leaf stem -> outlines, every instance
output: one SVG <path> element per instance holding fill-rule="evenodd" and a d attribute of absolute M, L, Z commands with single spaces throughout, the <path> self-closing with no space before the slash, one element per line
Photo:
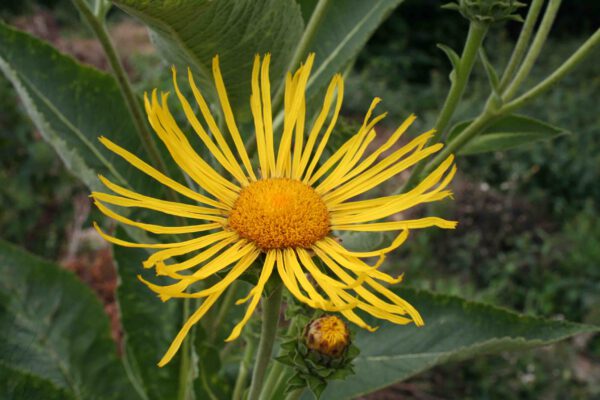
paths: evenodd
<path fill-rule="evenodd" d="M 519 64 L 522 60 L 525 51 L 529 43 L 529 41 L 539 14 L 541 10 L 544 0 L 534 0 L 531 4 L 525 21 L 517 42 L 502 76 L 500 83 L 500 91 L 504 90 L 509 82 L 514 76 L 514 73 Z"/>
<path fill-rule="evenodd" d="M 282 296 L 282 285 L 278 285 L 268 298 L 263 299 L 262 312 L 262 319 L 261 334 L 259 342 L 257 354 L 254 366 L 248 400 L 258 400 L 263 386 L 265 374 L 272 355 L 272 351 L 276 336 Z"/>
<path fill-rule="evenodd" d="M 105 53 L 118 84 L 136 129 L 136 132 L 146 153 L 157 166 L 164 171 L 167 171 L 165 163 L 161 156 L 155 141 L 148 128 L 139 102 L 134 93 L 122 63 L 116 51 L 108 33 L 103 19 L 99 19 L 90 8 L 85 0 L 71 0 L 84 20 L 89 26 L 100 43 Z M 167 191 L 169 197 L 175 196 L 171 191 Z"/>
<path fill-rule="evenodd" d="M 431 141 L 436 142 L 440 140 L 448 125 L 461 99 L 469 79 L 474 64 L 477 58 L 478 51 L 481 47 L 488 29 L 487 25 L 471 22 L 461 57 L 459 65 L 453 72 L 455 74 L 449 91 L 439 115 L 435 124 L 436 132 Z M 423 160 L 414 167 L 410 177 L 402 188 L 398 192 L 409 189 L 415 184 L 426 165 Z"/>
<path fill-rule="evenodd" d="M 536 61 L 542 49 L 555 19 L 562 0 L 550 0 L 541 23 L 533 41 L 521 65 L 514 78 L 505 90 L 502 97 L 504 101 L 508 101 L 514 96 L 521 86 L 523 82 L 528 76 Z"/>
<path fill-rule="evenodd" d="M 256 344 L 254 338 L 249 335 L 248 334 L 246 343 L 246 347 L 242 361 L 240 363 L 239 371 L 234 388 L 234 391 L 232 396 L 232 400 L 241 400 L 246 383 L 247 379 L 250 369 L 250 367 Z"/>

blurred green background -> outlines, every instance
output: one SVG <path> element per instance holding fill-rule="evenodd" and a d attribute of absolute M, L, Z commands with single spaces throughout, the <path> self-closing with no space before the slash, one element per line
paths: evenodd
<path fill-rule="evenodd" d="M 512 151 L 459 158 L 459 175 L 453 185 L 456 199 L 440 206 L 444 215 L 451 215 L 461 222 L 456 232 L 429 230 L 414 234 L 395 259 L 406 273 L 408 284 L 480 300 L 539 316 L 600 325 L 600 114 L 597 107 L 600 102 L 600 51 L 596 51 L 570 76 L 523 112 L 572 132 L 553 141 L 538 143 Z M 431 127 L 448 88 L 449 62 L 436 45 L 439 41 L 460 51 L 468 24 L 456 13 L 439 9 L 443 2 L 435 0 L 407 0 L 376 32 L 348 75 L 344 110 L 349 127 L 364 112 L 373 96 L 383 97 L 383 106 L 390 114 L 386 121 L 397 123 L 410 112 L 418 114 L 417 131 Z M 66 172 L 59 159 L 33 128 L 9 83 L 0 76 L 0 230 L 2 237 L 45 257 L 63 261 L 73 256 L 73 240 L 88 228 L 95 212 L 87 210 L 87 190 Z M 525 353 L 484 357 L 457 364 L 440 367 L 367 398 L 372 399 L 481 399 L 512 398 L 541 399 L 577 399 L 600 398 L 600 338 L 579 337 L 575 340 Z M 106 69 L 106 62 L 68 0 L 3 0 L 0 6 L 0 18 L 49 41 L 87 63 Z M 530 79 L 533 84 L 548 74 L 579 46 L 598 26 L 600 19 L 600 2 L 595 0 L 565 1 L 547 43 Z M 169 86 L 169 71 L 155 55 L 142 27 L 115 9 L 109 19 L 111 31 L 137 89 Z M 519 30 L 519 23 L 511 22 L 493 29 L 485 43 L 492 62 L 501 67 L 507 60 Z M 489 91 L 482 65 L 477 65 L 456 119 L 461 120 L 477 114 Z"/>

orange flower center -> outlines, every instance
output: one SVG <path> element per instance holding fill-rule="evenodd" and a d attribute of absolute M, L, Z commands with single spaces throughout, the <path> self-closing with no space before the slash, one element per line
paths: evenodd
<path fill-rule="evenodd" d="M 309 247 L 329 233 L 329 215 L 326 205 L 318 194 L 309 186 L 299 181 L 285 178 L 275 178 L 253 182 L 242 190 L 228 218 L 228 225 L 242 237 L 251 241 L 264 250 L 300 247 Z"/>

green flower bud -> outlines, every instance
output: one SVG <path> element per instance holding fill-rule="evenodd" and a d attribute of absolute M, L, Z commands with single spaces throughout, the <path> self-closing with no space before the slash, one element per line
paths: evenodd
<path fill-rule="evenodd" d="M 308 387 L 318 399 L 330 379 L 342 379 L 353 374 L 352 361 L 359 353 L 358 349 L 351 342 L 351 333 L 344 321 L 337 316 L 326 315 L 314 319 L 306 324 L 301 330 L 282 343 L 282 355 L 277 360 L 292 367 L 295 373 L 287 383 L 286 388 L 287 392 L 304 387 Z"/>
<path fill-rule="evenodd" d="M 458 10 L 463 16 L 473 22 L 485 24 L 489 24 L 510 19 L 518 21 L 522 21 L 522 17 L 514 12 L 519 8 L 526 5 L 516 0 L 458 0 L 458 3 L 449 3 L 441 7 L 448 9 Z"/>

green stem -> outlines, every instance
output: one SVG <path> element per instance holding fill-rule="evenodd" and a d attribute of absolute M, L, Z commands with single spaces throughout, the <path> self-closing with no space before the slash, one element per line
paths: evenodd
<path fill-rule="evenodd" d="M 239 372 L 237 377 L 232 398 L 232 400 L 241 400 L 246 383 L 249 372 L 253 354 L 254 354 L 255 342 L 253 338 L 248 337 L 244 354 L 243 358 L 240 364 Z"/>
<path fill-rule="evenodd" d="M 213 327 L 220 327 L 228 312 L 231 308 L 235 299 L 236 294 L 238 285 L 238 282 L 236 281 L 229 287 L 227 292 L 222 302 L 217 315 L 212 324 Z M 211 329 L 209 332 L 209 338 L 211 342 L 215 340 L 215 336 L 218 331 L 217 329 Z"/>
<path fill-rule="evenodd" d="M 189 334 L 183 341 L 181 349 L 181 357 L 179 373 L 179 380 L 177 400 L 187 400 L 191 398 L 191 386 L 189 384 L 192 371 L 191 366 L 191 345 L 192 341 Z M 184 322 L 190 317 L 190 299 L 184 299 L 183 306 L 183 320 Z"/>
<path fill-rule="evenodd" d="M 459 66 L 454 70 L 455 76 L 448 93 L 435 125 L 436 132 L 431 141 L 436 142 L 440 140 L 448 125 L 461 99 L 469 79 L 474 64 L 477 58 L 478 51 L 481 47 L 488 29 L 487 25 L 471 22 L 463 51 L 461 57 Z M 397 192 L 401 192 L 414 186 L 426 164 L 423 160 L 415 166 L 406 184 Z"/>
<path fill-rule="evenodd" d="M 276 362 L 272 367 L 269 373 L 265 382 L 264 387 L 261 394 L 261 400 L 268 400 L 272 398 L 278 389 L 282 379 L 285 375 L 286 366 L 282 363 Z M 293 318 L 287 330 L 286 336 L 290 336 L 292 333 L 298 329 L 298 318 Z"/>
<path fill-rule="evenodd" d="M 259 342 L 257 354 L 254 366 L 248 400 L 258 400 L 263 386 L 265 374 L 272 355 L 272 351 L 276 336 L 282 296 L 282 285 L 279 285 L 273 292 L 270 297 L 263 300 L 262 315 L 262 321 L 261 334 Z"/>
<path fill-rule="evenodd" d="M 516 99 L 506 104 L 500 111 L 507 113 L 521 107 L 533 99 L 549 89 L 560 80 L 563 78 L 590 54 L 596 46 L 600 45 L 600 29 L 598 29 L 581 47 L 558 68 L 550 75 L 541 82 Z"/>
<path fill-rule="evenodd" d="M 297 389 L 289 393 L 285 398 L 285 400 L 295 400 L 299 399 L 303 392 L 304 392 L 304 388 L 299 388 L 301 389 Z"/>
<path fill-rule="evenodd" d="M 89 26 L 100 43 L 104 51 L 119 86 L 122 95 L 124 99 L 142 145 L 144 149 L 153 162 L 162 170 L 166 172 L 166 165 L 159 152 L 153 137 L 148 129 L 140 104 L 134 93 L 124 68 L 107 31 L 103 20 L 98 19 L 85 0 L 71 0 L 80 13 L 82 17 Z M 169 197 L 174 197 L 173 192 L 167 191 Z"/>
<path fill-rule="evenodd" d="M 423 174 L 430 173 L 438 165 L 442 162 L 450 155 L 455 152 L 467 143 L 495 119 L 498 117 L 498 114 L 493 114 L 485 110 L 470 124 L 470 125 L 457 135 L 455 139 L 448 143 L 424 169 Z"/>
<path fill-rule="evenodd" d="M 529 41 L 539 14 L 541 10 L 544 0 L 534 0 L 531 4 L 525 21 L 517 42 L 502 76 L 500 83 L 500 91 L 504 90 L 509 82 L 514 76 L 514 72 L 524 56 L 525 51 L 529 43 Z"/>
<path fill-rule="evenodd" d="M 508 101 L 516 94 L 523 82 L 528 76 L 536 61 L 541 51 L 549 33 L 560 6 L 561 0 L 550 0 L 543 17 L 542 21 L 529 50 L 514 78 L 504 92 L 502 97 L 504 101 Z"/>

